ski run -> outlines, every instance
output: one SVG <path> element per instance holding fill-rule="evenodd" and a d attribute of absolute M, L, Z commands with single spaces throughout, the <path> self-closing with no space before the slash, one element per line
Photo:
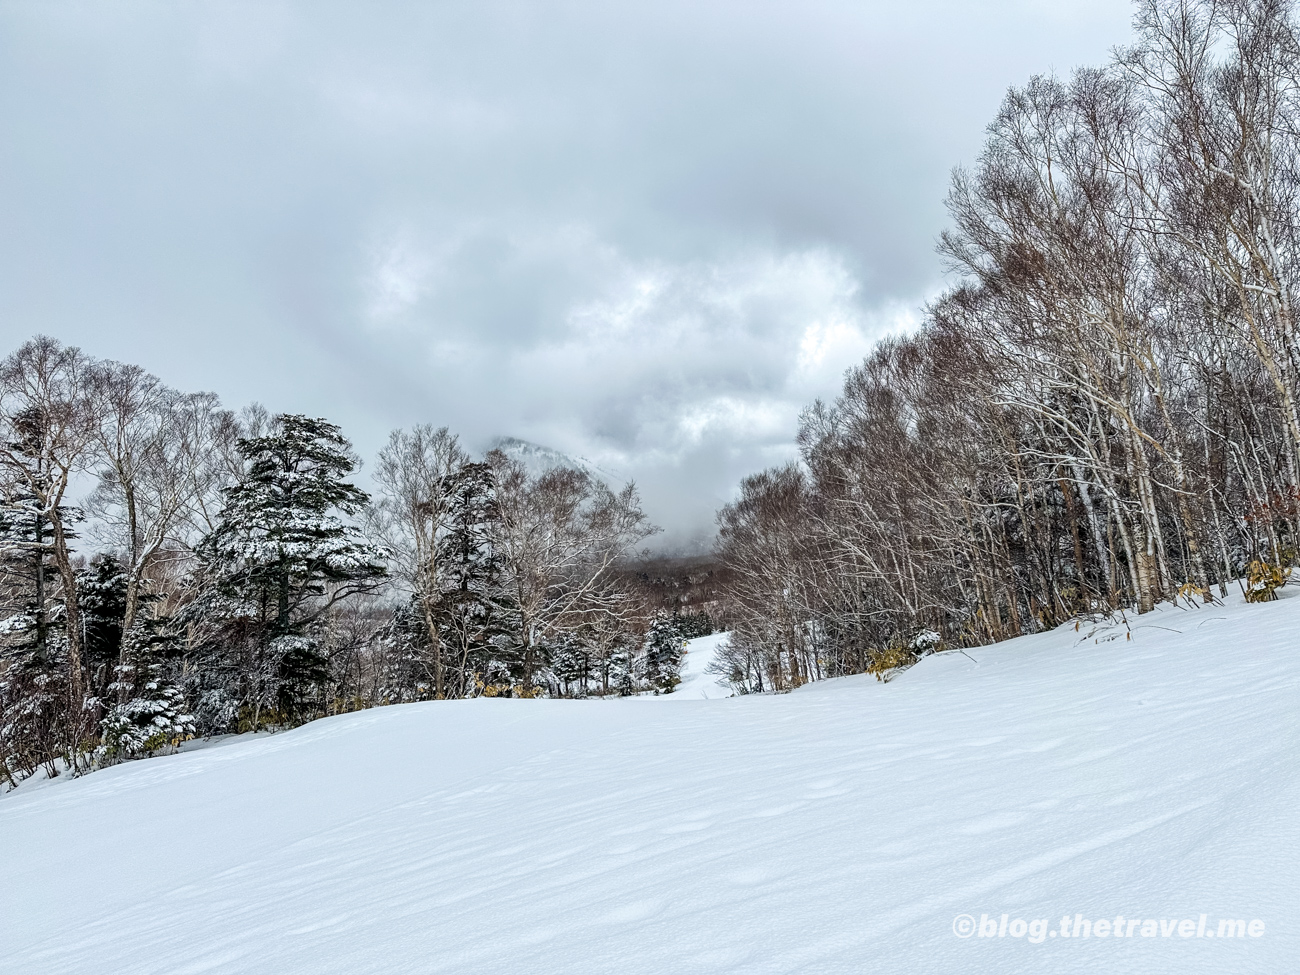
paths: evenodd
<path fill-rule="evenodd" d="M 604 701 L 479 699 L 396 706 L 318 720 L 291 732 L 215 741 L 173 756 L 123 764 L 76 779 L 32 780 L 0 800 L 0 970 L 15 975 L 116 975 L 446 973 L 936 972 L 1015 973 L 1285 973 L 1300 964 L 1300 774 L 1300 593 L 1285 588 L 1275 603 L 1176 607 L 928 657 L 886 684 L 865 676 L 826 681 L 783 695 L 730 696 L 705 669 L 719 636 L 692 643 L 677 694 Z"/>

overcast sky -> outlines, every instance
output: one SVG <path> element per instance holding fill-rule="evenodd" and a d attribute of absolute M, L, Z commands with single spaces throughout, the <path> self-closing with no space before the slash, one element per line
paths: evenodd
<path fill-rule="evenodd" d="M 474 448 L 507 434 L 582 456 L 639 481 L 651 516 L 677 539 L 704 528 L 743 474 L 791 457 L 799 409 L 815 397 L 833 397 L 843 373 L 882 335 L 916 325 L 922 304 L 943 286 L 933 241 L 945 223 L 942 201 L 952 166 L 972 162 L 1004 91 L 1035 73 L 1101 61 L 1129 36 L 1130 7 L 1122 0 L 758 2 L 532 3 L 63 3 L 0 1 L 0 327 L 7 349 L 41 331 L 100 356 L 139 363 L 184 390 L 213 389 L 232 407 L 259 400 L 273 410 L 324 415 L 339 424 L 370 459 L 391 428 L 425 421 L 452 427 Z"/>

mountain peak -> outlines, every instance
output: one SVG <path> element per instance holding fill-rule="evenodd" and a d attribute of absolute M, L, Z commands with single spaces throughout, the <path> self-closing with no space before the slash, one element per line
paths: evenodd
<path fill-rule="evenodd" d="M 532 473 L 537 474 L 560 467 L 582 470 L 594 477 L 613 485 L 621 485 L 626 479 L 616 471 L 598 465 L 584 457 L 571 455 L 547 446 L 512 436 L 498 436 L 491 442 L 489 449 L 499 450 L 522 464 Z"/>

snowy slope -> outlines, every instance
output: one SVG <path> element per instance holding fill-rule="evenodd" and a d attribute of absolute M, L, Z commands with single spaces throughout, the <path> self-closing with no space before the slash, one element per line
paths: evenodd
<path fill-rule="evenodd" d="M 1161 612 L 1097 634 L 1068 629 L 969 652 L 933 656 L 889 684 L 853 677 L 779 696 L 663 701 L 472 701 L 396 707 L 316 722 L 297 731 L 129 765 L 0 800 L 0 972 L 30 975 L 189 973 L 687 973 L 691 972 L 1272 973 L 1295 971 L 1300 957 L 1300 815 L 1300 598 L 1268 605 Z M 955 937 L 955 916 L 1061 919 L 1167 918 L 1169 937 Z M 1179 937 L 1175 920 L 1262 919 L 1260 938 Z"/>
<path fill-rule="evenodd" d="M 718 676 L 707 672 L 708 667 L 714 662 L 717 649 L 726 642 L 728 633 L 717 633 L 712 635 L 688 641 L 681 665 L 681 682 L 673 691 L 671 697 L 676 700 L 713 699 L 732 696 L 732 690 L 724 684 L 720 684 Z"/>

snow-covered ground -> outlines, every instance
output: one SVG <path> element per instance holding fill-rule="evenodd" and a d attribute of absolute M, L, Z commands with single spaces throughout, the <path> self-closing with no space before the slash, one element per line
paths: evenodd
<path fill-rule="evenodd" d="M 680 670 L 681 683 L 673 690 L 671 697 L 676 700 L 713 699 L 732 696 L 733 692 L 727 685 L 719 683 L 719 676 L 707 672 L 710 665 L 714 662 L 716 652 L 729 636 L 723 632 L 713 635 L 688 641 Z"/>
<path fill-rule="evenodd" d="M 296 731 L 118 767 L 0 800 L 0 971 L 26 975 L 236 973 L 684 973 L 688 972 L 1283 973 L 1300 968 L 1300 640 L 1300 597 L 1269 604 L 1164 611 L 1094 632 L 1086 625 L 972 651 L 931 657 L 887 685 L 859 676 L 781 696 L 607 701 L 482 700 L 396 707 L 320 721 Z M 1062 937 L 1061 916 L 1098 921 L 1131 937 Z M 1260 937 L 1214 938 L 1220 919 L 1263 922 Z M 958 916 L 971 915 L 977 936 L 955 936 Z M 1128 919 L 1154 920 L 1150 938 Z"/>

